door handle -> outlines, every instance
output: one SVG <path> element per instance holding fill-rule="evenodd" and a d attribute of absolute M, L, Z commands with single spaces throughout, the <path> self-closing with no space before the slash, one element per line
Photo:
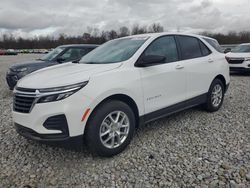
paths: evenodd
<path fill-rule="evenodd" d="M 210 63 L 215 62 L 211 59 L 208 59 L 208 63 Z"/>
<path fill-rule="evenodd" d="M 176 68 L 177 69 L 183 69 L 185 67 L 181 65 L 177 65 Z"/>

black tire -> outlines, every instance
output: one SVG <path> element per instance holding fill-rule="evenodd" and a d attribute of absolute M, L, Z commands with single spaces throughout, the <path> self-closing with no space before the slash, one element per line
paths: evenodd
<path fill-rule="evenodd" d="M 225 89 L 225 87 L 223 83 L 220 79 L 215 79 L 212 83 L 210 87 L 208 92 L 207 99 L 206 103 L 204 105 L 205 109 L 209 112 L 213 112 L 218 111 L 221 107 L 223 103 L 224 99 Z M 212 93 L 215 87 L 219 85 L 221 87 L 222 91 L 222 97 L 220 102 L 219 105 L 214 105 L 212 101 L 212 95 L 213 95 Z"/>
<path fill-rule="evenodd" d="M 88 120 L 85 135 L 85 141 L 88 149 L 93 155 L 97 155 L 106 157 L 110 157 L 115 155 L 123 151 L 129 144 L 132 139 L 134 134 L 136 121 L 135 120 L 135 116 L 131 108 L 125 103 L 120 101 L 114 100 L 110 100 L 106 102 L 105 102 L 95 109 Z M 107 148 L 102 142 L 100 136 L 100 131 L 101 125 L 104 120 L 110 113 L 115 111 L 120 111 L 126 114 L 128 118 L 129 122 L 129 128 L 127 137 L 121 145 L 115 148 Z"/>

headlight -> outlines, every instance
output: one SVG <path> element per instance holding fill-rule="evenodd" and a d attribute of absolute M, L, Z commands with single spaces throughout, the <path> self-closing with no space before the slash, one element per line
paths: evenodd
<path fill-rule="evenodd" d="M 245 61 L 250 61 L 250 56 L 249 58 L 245 58 Z"/>
<path fill-rule="evenodd" d="M 17 72 L 23 72 L 28 70 L 28 68 L 26 67 L 22 68 L 21 68 L 14 70 Z"/>
<path fill-rule="evenodd" d="M 41 89 L 38 90 L 41 95 L 37 103 L 43 103 L 57 101 L 62 100 L 70 96 L 81 89 L 82 88 L 87 85 L 88 81 L 80 83 L 71 85 L 60 87 L 51 88 Z"/>

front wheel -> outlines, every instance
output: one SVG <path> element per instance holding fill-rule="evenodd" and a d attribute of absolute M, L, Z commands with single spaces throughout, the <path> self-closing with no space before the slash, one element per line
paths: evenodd
<path fill-rule="evenodd" d="M 209 90 L 207 97 L 207 102 L 205 103 L 205 107 L 207 111 L 212 112 L 218 111 L 222 105 L 224 100 L 225 89 L 224 85 L 220 79 L 215 79 L 212 83 Z"/>
<path fill-rule="evenodd" d="M 124 150 L 131 140 L 135 129 L 135 117 L 133 112 L 130 107 L 126 104 L 120 101 L 107 101 L 99 106 L 93 113 L 90 118 L 87 124 L 86 133 L 85 137 L 88 149 L 94 154 L 102 156 L 109 157 L 117 154 Z"/>

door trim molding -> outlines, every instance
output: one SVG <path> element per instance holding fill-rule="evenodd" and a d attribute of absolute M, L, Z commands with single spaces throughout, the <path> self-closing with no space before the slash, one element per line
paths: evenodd
<path fill-rule="evenodd" d="M 207 93 L 203 94 L 193 98 L 170 106 L 153 112 L 151 112 L 142 116 L 140 116 L 140 126 L 142 123 L 142 125 L 158 119 L 165 117 L 178 112 L 197 106 L 206 102 L 207 98 Z"/>

